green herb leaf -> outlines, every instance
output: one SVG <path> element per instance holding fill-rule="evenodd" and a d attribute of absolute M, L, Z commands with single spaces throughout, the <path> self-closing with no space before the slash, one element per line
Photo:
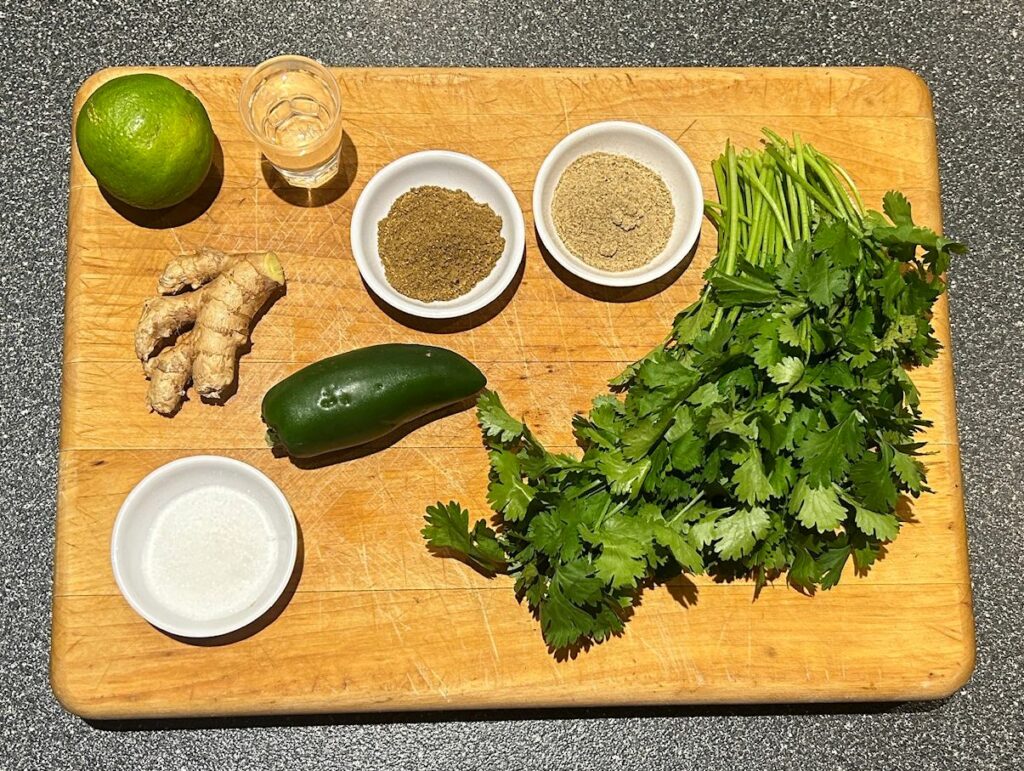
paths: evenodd
<path fill-rule="evenodd" d="M 746 509 L 742 509 L 729 516 L 717 520 L 715 528 L 716 541 L 714 545 L 715 551 L 724 559 L 737 559 L 752 551 L 758 539 L 762 538 L 767 531 L 770 521 L 770 514 L 760 506 Z"/>
<path fill-rule="evenodd" d="M 792 385 L 798 382 L 804 374 L 804 364 L 799 358 L 791 356 L 787 356 L 777 363 L 768 367 L 768 373 L 772 381 L 779 385 Z"/>
<path fill-rule="evenodd" d="M 717 290 L 716 297 L 717 303 L 722 307 L 726 308 L 738 305 L 757 305 L 769 303 L 777 298 L 778 292 L 773 284 L 762 279 L 751 276 L 739 276 L 720 274 L 712 275 L 709 283 Z"/>
<path fill-rule="evenodd" d="M 814 488 L 809 485 L 806 478 L 801 478 L 794 487 L 789 507 L 802 526 L 824 533 L 836 530 L 846 520 L 847 512 L 832 486 Z"/>
<path fill-rule="evenodd" d="M 633 462 L 626 460 L 620 455 L 612 453 L 608 453 L 601 456 L 598 461 L 598 467 L 608 482 L 612 493 L 616 495 L 626 495 L 632 498 L 639 493 L 640 487 L 651 465 L 650 461 Z"/>
<path fill-rule="evenodd" d="M 502 512 L 506 519 L 514 521 L 523 519 L 535 493 L 534 489 L 523 480 L 518 456 L 508 451 L 491 451 L 490 456 L 493 477 L 488 489 L 488 501 L 495 510 Z"/>
<path fill-rule="evenodd" d="M 736 494 L 741 501 L 750 504 L 760 503 L 768 499 L 773 494 L 773 487 L 767 476 L 765 475 L 760 452 L 756 448 L 748 453 L 747 457 L 737 469 L 734 476 L 734 481 L 736 485 Z"/>
<path fill-rule="evenodd" d="M 440 502 L 427 508 L 425 519 L 427 524 L 421 532 L 429 545 L 435 549 L 450 550 L 487 572 L 498 572 L 505 567 L 505 553 L 497 538 L 496 533 L 482 520 L 477 522 L 471 532 L 469 528 L 469 512 L 453 501 L 446 505 Z"/>
<path fill-rule="evenodd" d="M 479 424 L 485 437 L 494 439 L 502 443 L 510 443 L 522 437 L 525 428 L 523 423 L 513 418 L 505 409 L 496 393 L 485 389 L 478 398 L 477 411 Z"/>
<path fill-rule="evenodd" d="M 852 412 L 832 428 L 824 431 L 818 430 L 808 434 L 796 450 L 796 455 L 802 462 L 802 467 L 811 485 L 818 487 L 829 484 L 835 479 L 841 479 L 850 466 L 851 458 L 859 456 L 862 450 L 862 431 Z"/>
<path fill-rule="evenodd" d="M 921 493 L 924 489 L 924 481 L 925 472 L 923 464 L 912 456 L 895 449 L 892 464 L 893 469 L 906 488 L 914 493 Z"/>
<path fill-rule="evenodd" d="M 901 192 L 893 190 L 886 193 L 883 198 L 883 210 L 893 223 L 897 225 L 913 225 L 911 204 Z"/>
<path fill-rule="evenodd" d="M 883 541 L 891 541 L 897 537 L 899 530 L 899 522 L 895 516 L 891 514 L 875 512 L 857 505 L 855 509 L 855 519 L 858 529 Z"/>

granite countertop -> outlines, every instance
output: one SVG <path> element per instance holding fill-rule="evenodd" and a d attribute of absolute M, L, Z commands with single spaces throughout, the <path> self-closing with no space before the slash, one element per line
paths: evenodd
<path fill-rule="evenodd" d="M 485 1 L 481 0 L 371 0 L 322 3 L 138 0 L 109 5 L 98 0 L 0 2 L 2 107 L 0 221 L 2 225 L 0 357 L 0 435 L 9 455 L 0 468 L 3 609 L 0 613 L 0 767 L 109 769 L 342 768 L 428 769 L 797 767 L 807 769 L 1009 768 L 1024 744 L 1024 638 L 1024 528 L 1019 525 L 1024 498 L 1024 268 L 1020 250 L 1024 205 L 1024 47 L 1024 5 L 992 0 L 963 4 L 941 0 L 829 3 L 734 0 L 730 3 Z M 918 704 L 419 715 L 171 724 L 92 725 L 61 710 L 50 691 L 47 674 L 58 433 L 70 118 L 72 96 L 89 73 L 109 65 L 252 64 L 280 52 L 304 53 L 334 65 L 640 66 L 896 64 L 923 74 L 934 92 L 946 232 L 973 248 L 950 272 L 954 351 L 978 643 L 977 669 L 969 684 L 946 701 Z"/>

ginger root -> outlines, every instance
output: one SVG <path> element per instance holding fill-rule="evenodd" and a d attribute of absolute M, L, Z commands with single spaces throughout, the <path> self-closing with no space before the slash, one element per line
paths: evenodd
<path fill-rule="evenodd" d="M 159 280 L 160 296 L 146 301 L 135 334 L 135 349 L 150 383 L 146 401 L 152 410 L 164 415 L 172 415 L 182 402 L 190 381 L 201 396 L 207 399 L 219 399 L 235 381 L 238 351 L 248 343 L 251 322 L 263 306 L 285 283 L 284 272 L 276 255 L 272 252 L 231 254 L 203 248 L 196 253 L 180 255 L 168 264 Z"/>

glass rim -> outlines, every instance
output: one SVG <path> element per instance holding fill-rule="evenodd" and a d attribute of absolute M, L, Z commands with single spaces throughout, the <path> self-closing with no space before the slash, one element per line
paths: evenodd
<path fill-rule="evenodd" d="M 312 58 L 295 54 L 286 54 L 272 57 L 254 66 L 242 82 L 239 92 L 238 103 L 238 110 L 244 126 L 259 147 L 277 147 L 260 136 L 255 128 L 249 103 L 249 99 L 254 92 L 254 81 L 262 74 L 272 67 L 289 62 L 301 63 L 321 75 L 335 104 L 335 111 L 324 133 L 316 140 L 296 154 L 300 157 L 306 155 L 326 145 L 332 131 L 341 120 L 342 104 L 340 90 L 337 79 L 325 65 Z"/>

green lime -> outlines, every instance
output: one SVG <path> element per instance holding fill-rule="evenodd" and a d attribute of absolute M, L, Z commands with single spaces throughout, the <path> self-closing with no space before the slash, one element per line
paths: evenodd
<path fill-rule="evenodd" d="M 124 202 L 141 209 L 160 209 L 174 205 L 194 193 L 206 177 L 211 163 L 215 140 L 208 114 L 196 95 L 169 79 L 155 74 L 134 74 L 115 78 L 101 85 L 88 99 L 81 110 L 76 123 L 77 144 L 85 165 L 107 192 Z"/>

